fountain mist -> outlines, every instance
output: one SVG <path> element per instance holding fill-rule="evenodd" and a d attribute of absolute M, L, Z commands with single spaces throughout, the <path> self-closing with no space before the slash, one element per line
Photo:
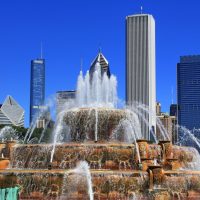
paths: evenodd
<path fill-rule="evenodd" d="M 83 175 L 86 177 L 88 189 L 88 193 L 90 200 L 94 200 L 92 185 L 92 180 L 90 170 L 89 170 L 90 168 L 87 162 L 85 161 L 81 161 L 78 165 L 73 171 L 75 173 Z"/>
<path fill-rule="evenodd" d="M 95 71 L 91 74 L 90 75 L 88 70 L 84 78 L 82 71 L 80 71 L 77 84 L 76 103 L 77 108 L 78 107 L 110 107 L 112 108 L 117 106 L 117 91 L 116 89 L 117 85 L 117 81 L 115 76 L 111 75 L 110 79 L 105 72 L 102 78 L 101 71 L 101 66 L 99 62 L 97 62 L 95 66 Z"/>

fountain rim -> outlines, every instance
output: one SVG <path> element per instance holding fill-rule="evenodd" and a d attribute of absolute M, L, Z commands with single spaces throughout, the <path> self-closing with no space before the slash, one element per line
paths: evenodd
<path fill-rule="evenodd" d="M 172 143 L 172 141 L 168 140 L 161 140 L 157 143 L 160 144 Z"/>
<path fill-rule="evenodd" d="M 76 173 L 72 171 L 74 170 L 68 169 L 54 169 L 50 170 L 46 169 L 4 169 L 0 169 L 0 173 L 3 174 L 9 174 L 13 175 L 22 174 L 50 174 L 54 175 L 65 174 L 74 174 Z M 138 170 L 106 170 L 98 169 L 100 170 L 94 169 L 90 169 L 91 174 L 94 175 L 102 174 L 102 172 L 105 176 L 108 175 L 117 175 L 122 174 L 130 176 L 138 175 L 139 176 L 140 176 L 142 172 L 142 174 L 147 175 L 147 173 L 146 171 Z"/>
<path fill-rule="evenodd" d="M 55 145 L 58 147 L 65 147 L 67 146 L 74 147 L 72 146 L 77 147 L 93 146 L 98 147 L 119 147 L 123 146 L 128 147 L 133 147 L 136 145 L 134 144 L 133 144 L 129 143 L 131 144 L 124 142 L 120 142 L 118 141 L 117 143 L 111 142 L 104 142 L 94 143 L 94 141 L 89 141 L 85 142 L 81 142 L 83 143 L 77 142 L 71 142 L 59 143 Z M 18 147 L 38 147 L 36 146 L 43 147 L 51 147 L 54 145 L 50 143 L 41 143 L 39 144 L 17 144 L 15 145 L 16 149 Z"/>
<path fill-rule="evenodd" d="M 10 161 L 10 159 L 6 157 L 2 158 L 0 158 L 0 161 L 5 161 L 6 160 Z"/>
<path fill-rule="evenodd" d="M 139 143 L 140 142 L 147 142 L 148 144 L 149 140 L 145 139 L 138 139 L 135 141 Z"/>

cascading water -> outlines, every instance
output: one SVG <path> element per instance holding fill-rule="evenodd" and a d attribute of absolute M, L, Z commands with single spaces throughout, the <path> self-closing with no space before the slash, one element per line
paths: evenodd
<path fill-rule="evenodd" d="M 98 138 L 98 112 L 96 108 L 95 110 L 95 142 L 97 142 Z"/>
<path fill-rule="evenodd" d="M 63 128 L 63 120 L 64 112 L 61 112 L 58 117 L 57 120 L 56 124 L 55 125 L 53 133 L 54 134 L 53 145 L 53 149 L 52 147 L 50 162 L 54 161 L 53 160 L 53 158 L 55 150 L 56 145 L 58 141 L 58 139 L 62 132 Z"/>
<path fill-rule="evenodd" d="M 0 130 L 0 140 L 12 140 L 13 139 L 18 140 L 18 135 L 17 135 L 15 130 L 10 126 L 6 126 L 1 129 Z"/>
<path fill-rule="evenodd" d="M 159 129 L 163 140 L 170 140 L 169 135 L 167 131 L 164 127 L 162 123 L 159 118 L 156 118 L 156 124 Z M 145 112 L 146 113 L 150 116 L 155 115 L 156 115 L 156 114 L 152 112 L 148 106 L 140 103 L 135 103 L 134 106 L 138 109 L 140 110 L 137 112 L 141 113 Z M 157 141 L 157 137 L 154 132 L 153 134 L 152 132 L 154 139 L 155 137 L 155 141 Z"/>
<path fill-rule="evenodd" d="M 57 139 L 62 131 L 61 131 L 63 127 L 63 119 L 66 113 L 70 110 L 86 107 L 91 107 L 95 109 L 95 117 L 96 121 L 95 130 L 95 139 L 97 142 L 98 136 L 97 138 L 98 132 L 98 111 L 94 108 L 100 107 L 113 108 L 117 106 L 117 88 L 116 90 L 117 85 L 117 81 L 115 76 L 111 75 L 110 79 L 105 72 L 102 77 L 101 72 L 101 66 L 99 60 L 98 60 L 95 66 L 95 70 L 91 75 L 88 70 L 84 78 L 83 73 L 81 69 L 79 76 L 78 77 L 77 84 L 76 97 L 74 105 L 72 105 L 71 101 L 68 105 L 66 102 L 65 107 L 65 109 L 64 107 L 62 113 L 60 113 L 53 131 L 54 136 L 53 141 L 53 147 L 50 161 L 52 162 L 56 144 L 57 143 Z M 29 137 L 29 139 L 32 134 L 28 133 Z"/>
<path fill-rule="evenodd" d="M 147 127 L 149 126 L 149 122 L 147 118 L 147 117 L 144 112 L 141 112 L 138 108 L 139 103 L 138 105 L 137 103 L 137 106 L 128 107 L 127 109 L 131 112 L 135 113 L 138 117 L 140 120 L 141 118 L 142 123 L 143 121 Z M 155 133 L 152 133 L 153 137 L 155 142 L 158 143 L 158 140 Z M 142 134 L 141 137 L 142 139 Z"/>
<path fill-rule="evenodd" d="M 92 181 L 91 174 L 89 168 L 90 170 L 88 163 L 85 161 L 81 161 L 75 169 L 75 170 L 72 171 L 75 173 L 80 174 L 85 176 L 87 181 L 88 191 L 88 193 L 90 200 L 94 200 L 92 185 Z"/>
<path fill-rule="evenodd" d="M 37 116 L 33 120 L 24 138 L 24 143 L 29 143 L 33 134 L 35 129 L 36 129 L 38 120 L 41 118 L 45 117 L 46 119 L 46 115 L 49 111 L 49 109 L 53 108 L 55 105 L 55 98 L 56 97 L 52 96 L 48 98 L 46 102 L 42 107 L 37 114 Z M 39 143 L 40 142 L 42 138 L 44 133 L 42 133 L 41 138 L 39 139 Z M 51 120 L 52 119 L 48 119 L 48 121 L 46 125 L 47 126 L 49 125 L 47 125 Z M 45 129 L 48 127 L 45 127 L 44 131 L 45 132 L 46 130 Z"/>
<path fill-rule="evenodd" d="M 41 142 L 47 129 L 50 123 L 50 121 L 49 119 L 46 123 L 46 124 L 43 130 L 39 139 L 38 143 L 42 143 Z"/>
<path fill-rule="evenodd" d="M 87 189 L 89 198 L 89 200 L 94 200 L 94 197 L 92 185 L 92 179 L 90 171 L 90 168 L 87 162 L 85 161 L 80 161 L 75 169 L 68 171 L 70 172 L 65 173 L 63 180 L 62 194 L 64 198 L 66 186 L 66 184 L 68 177 L 71 174 L 76 174 L 77 176 L 78 179 L 80 175 L 81 176 L 82 176 L 86 178 Z M 77 183 L 75 184 L 79 184 L 79 181 L 77 180 L 73 180 Z"/>
<path fill-rule="evenodd" d="M 83 73 L 81 70 L 78 78 L 76 96 L 76 107 L 108 107 L 113 108 L 117 106 L 117 99 L 118 101 L 116 88 L 117 86 L 117 81 L 115 76 L 111 75 L 110 79 L 105 72 L 102 77 L 101 72 L 101 66 L 99 62 L 97 62 L 95 66 L 95 70 L 91 75 L 88 70 L 84 78 Z"/>
<path fill-rule="evenodd" d="M 126 115 L 125 119 L 122 119 L 115 130 L 114 131 L 112 135 L 112 139 L 122 140 L 124 142 L 131 144 L 133 143 L 136 144 L 136 150 L 139 162 L 140 164 L 141 162 L 138 146 L 136 140 L 142 138 L 142 136 L 141 129 L 138 117 L 135 113 L 130 110 L 125 110 L 126 114 Z M 120 134 L 123 133 L 123 136 Z"/>
<path fill-rule="evenodd" d="M 200 142 L 198 138 L 194 136 L 196 135 L 192 132 L 194 131 L 191 131 L 188 129 L 182 126 L 178 126 L 179 136 L 179 140 L 178 144 L 181 145 L 186 145 L 187 143 L 189 144 L 191 142 L 195 143 L 197 146 L 200 151 Z"/>
<path fill-rule="evenodd" d="M 167 131 L 163 125 L 160 119 L 158 117 L 156 118 L 157 126 L 159 129 L 162 136 L 164 140 L 170 140 L 170 139 L 169 135 Z"/>

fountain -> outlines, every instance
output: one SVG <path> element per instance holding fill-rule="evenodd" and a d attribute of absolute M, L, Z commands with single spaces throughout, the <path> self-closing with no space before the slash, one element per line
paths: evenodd
<path fill-rule="evenodd" d="M 200 199 L 200 173 L 198 164 L 200 160 L 198 152 L 193 148 L 174 145 L 168 140 L 167 133 L 163 126 L 159 123 L 163 138 L 160 142 L 153 143 L 142 138 L 139 118 L 144 120 L 144 124 L 148 122 L 140 111 L 140 109 L 148 113 L 148 107 L 137 103 L 134 107 L 122 109 L 117 109 L 117 94 L 116 89 L 117 83 L 116 78 L 112 75 L 109 79 L 106 74 L 101 77 L 100 64 L 101 63 L 97 62 L 96 69 L 92 75 L 87 72 L 85 78 L 81 70 L 78 80 L 76 101 L 67 105 L 59 115 L 55 124 L 53 132 L 53 140 L 51 144 L 33 144 L 27 143 L 19 144 L 10 138 L 6 138 L 0 144 L 0 199 L 8 199 L 10 194 L 15 195 L 10 199 L 17 199 L 18 194 L 20 200 L 30 199 L 93 200 L 115 200 L 148 199 L 157 200 L 162 199 L 167 200 L 174 199 Z M 30 134 L 26 134 L 26 140 L 30 138 Z M 155 141 L 158 140 L 154 134 Z"/>

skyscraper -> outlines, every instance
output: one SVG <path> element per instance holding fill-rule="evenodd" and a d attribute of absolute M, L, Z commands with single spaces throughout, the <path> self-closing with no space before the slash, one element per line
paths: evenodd
<path fill-rule="evenodd" d="M 30 93 L 30 123 L 34 121 L 38 116 L 40 112 L 43 107 L 45 99 L 45 61 L 46 60 L 42 59 L 31 60 L 31 74 Z"/>
<path fill-rule="evenodd" d="M 156 115 L 161 115 L 161 104 L 162 103 L 158 102 L 156 104 Z"/>
<path fill-rule="evenodd" d="M 171 104 L 170 107 L 170 116 L 177 116 L 177 104 Z"/>
<path fill-rule="evenodd" d="M 76 91 L 72 90 L 70 91 L 60 91 L 56 92 L 56 110 L 57 116 L 63 109 L 64 111 L 64 107 L 67 102 L 70 103 L 70 102 L 73 103 L 75 101 Z"/>
<path fill-rule="evenodd" d="M 170 140 L 171 141 L 173 142 L 173 117 L 169 116 L 168 113 L 162 113 L 164 112 L 160 113 L 161 114 L 156 117 L 160 120 L 160 122 L 167 132 Z M 156 128 L 157 129 L 156 134 L 158 140 L 163 140 L 163 137 L 161 132 L 164 131 L 160 129 L 162 128 L 159 128 L 158 124 Z"/>
<path fill-rule="evenodd" d="M 105 72 L 109 78 L 111 74 L 110 71 L 109 64 L 107 60 L 103 54 L 102 54 L 100 50 L 98 54 L 92 63 L 90 69 L 90 74 L 92 74 L 95 70 L 96 63 L 99 62 L 101 66 L 101 74 L 103 75 Z"/>
<path fill-rule="evenodd" d="M 152 15 L 144 14 L 139 14 L 137 15 L 127 16 L 126 21 L 126 102 L 130 105 L 134 103 L 134 102 L 141 103 L 148 106 L 149 110 L 149 115 L 148 113 L 144 113 L 150 125 L 148 125 L 140 118 L 142 134 L 145 139 L 150 139 L 150 130 L 155 130 L 156 124 L 156 94 L 155 71 L 155 23 L 154 19 Z"/>
<path fill-rule="evenodd" d="M 14 100 L 14 98 L 9 95 L 8 95 L 5 100 L 3 104 L 0 105 L 0 124 L 5 125 L 23 126 L 24 126 L 24 113 L 25 113 L 23 108 Z"/>
<path fill-rule="evenodd" d="M 180 63 L 177 64 L 177 88 L 178 108 L 178 124 L 187 128 L 191 130 L 194 128 L 200 128 L 200 75 L 200 55 L 192 56 L 184 56 L 180 57 Z"/>

